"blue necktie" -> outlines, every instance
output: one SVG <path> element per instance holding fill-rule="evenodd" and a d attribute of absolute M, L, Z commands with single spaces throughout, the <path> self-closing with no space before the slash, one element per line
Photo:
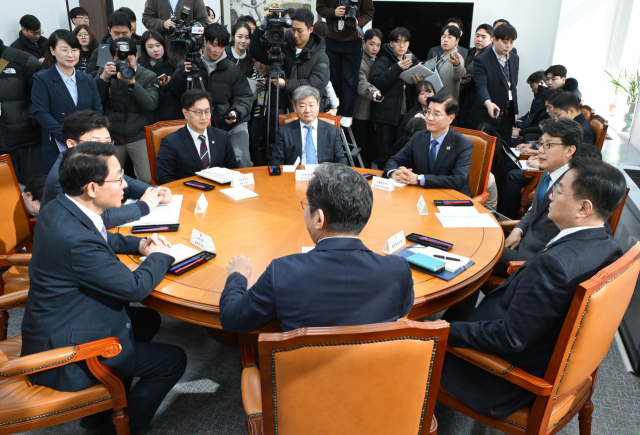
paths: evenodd
<path fill-rule="evenodd" d="M 549 187 L 550 179 L 550 175 L 547 175 L 543 181 L 538 192 L 537 199 L 537 204 L 539 208 Z"/>
<path fill-rule="evenodd" d="M 438 145 L 438 141 L 436 140 L 432 140 L 430 149 L 429 154 L 429 162 L 428 164 L 429 168 L 429 172 L 430 174 L 434 174 L 434 169 L 435 163 L 437 156 L 436 146 Z"/>
<path fill-rule="evenodd" d="M 316 152 L 313 140 L 312 132 L 313 130 L 313 126 L 303 126 L 308 129 L 306 140 L 306 164 L 317 164 L 316 156 Z"/>

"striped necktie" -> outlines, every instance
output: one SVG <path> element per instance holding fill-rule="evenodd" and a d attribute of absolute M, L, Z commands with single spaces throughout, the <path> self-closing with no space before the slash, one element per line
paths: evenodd
<path fill-rule="evenodd" d="M 203 135 L 199 135 L 199 138 L 201 142 L 200 147 L 200 156 L 202 163 L 202 164 L 205 169 L 209 167 L 210 163 L 209 151 L 207 147 L 206 141 L 206 137 Z"/>

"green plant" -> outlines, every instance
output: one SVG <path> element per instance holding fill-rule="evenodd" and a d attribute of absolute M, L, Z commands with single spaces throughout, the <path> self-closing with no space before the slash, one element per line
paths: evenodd
<path fill-rule="evenodd" d="M 623 90 L 628 94 L 631 102 L 637 102 L 639 91 L 640 93 L 640 74 L 637 69 L 636 74 L 630 74 L 624 69 L 618 74 L 618 78 L 615 78 L 612 74 L 605 70 L 605 72 L 611 79 L 612 84 L 614 85 L 616 90 L 616 94 L 621 94 Z"/>
<path fill-rule="evenodd" d="M 626 72 L 623 68 L 619 73 L 617 78 L 615 77 L 609 72 L 605 70 L 605 72 L 611 79 L 611 81 L 614 86 L 615 94 L 618 95 L 622 95 L 626 92 L 625 91 L 624 87 L 620 85 L 620 82 L 622 82 Z"/>

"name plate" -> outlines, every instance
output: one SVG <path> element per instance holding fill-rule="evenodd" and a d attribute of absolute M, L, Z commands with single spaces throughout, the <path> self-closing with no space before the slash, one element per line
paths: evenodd
<path fill-rule="evenodd" d="M 204 213 L 208 206 L 208 202 L 205 197 L 204 192 L 199 198 L 196 205 L 195 212 L 193 213 Z"/>
<path fill-rule="evenodd" d="M 372 188 L 375 188 L 387 191 L 394 191 L 395 187 L 394 186 L 394 180 L 392 179 L 387 179 L 375 176 L 374 176 L 372 180 Z"/>
<path fill-rule="evenodd" d="M 391 254 L 396 251 L 401 247 L 406 246 L 406 242 L 403 230 L 387 240 L 383 249 L 382 252 L 386 254 Z"/>
<path fill-rule="evenodd" d="M 420 215 L 429 215 L 426 203 L 425 202 L 422 195 L 421 195 L 419 200 L 417 204 L 417 207 Z"/>
<path fill-rule="evenodd" d="M 191 244 L 203 250 L 208 251 L 213 251 L 216 249 L 213 243 L 211 238 L 203 233 L 193 228 L 190 242 Z"/>
<path fill-rule="evenodd" d="M 244 174 L 237 176 L 232 177 L 231 186 L 233 188 L 237 187 L 241 187 L 249 185 L 254 185 L 255 183 L 253 173 L 248 173 L 250 174 Z"/>
<path fill-rule="evenodd" d="M 305 169 L 306 170 L 296 170 L 295 173 L 295 181 L 309 181 L 314 177 L 314 173 L 309 171 Z"/>

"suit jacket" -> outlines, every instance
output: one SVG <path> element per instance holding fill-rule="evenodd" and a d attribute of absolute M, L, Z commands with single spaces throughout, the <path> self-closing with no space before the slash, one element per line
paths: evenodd
<path fill-rule="evenodd" d="M 395 321 L 409 313 L 414 302 L 413 280 L 408 264 L 405 259 L 394 255 L 384 257 L 370 251 L 359 239 L 347 238 L 333 238 L 320 241 L 310 253 L 291 255 L 274 260 L 251 288 L 247 290 L 247 280 L 243 275 L 235 274 L 229 276 L 220 300 L 220 318 L 223 328 L 230 332 L 244 333 L 256 330 L 273 321 L 278 321 L 284 332 L 303 327 L 340 326 L 368 324 Z"/>
<path fill-rule="evenodd" d="M 278 128 L 276 139 L 269 165 L 292 165 L 299 156 L 302 160 L 302 142 L 301 123 L 298 119 Z M 338 128 L 324 121 L 319 120 L 318 125 L 316 151 L 317 149 L 317 164 L 326 162 L 348 164 L 344 152 L 341 136 Z"/>
<path fill-rule="evenodd" d="M 162 139 L 157 158 L 156 179 L 159 185 L 185 178 L 194 176 L 196 172 L 206 169 L 203 164 L 191 134 L 185 126 Z M 207 133 L 209 142 L 210 160 L 209 168 L 223 167 L 236 170 L 239 166 L 227 132 L 213 127 L 207 127 Z"/>
<path fill-rule="evenodd" d="M 142 22 L 147 29 L 153 29 L 158 31 L 164 36 L 170 35 L 170 31 L 164 28 L 163 22 L 171 17 L 171 10 L 169 6 L 169 2 L 164 0 L 146 0 L 142 17 Z M 179 0 L 174 12 L 176 17 L 180 18 L 180 13 L 184 5 L 190 8 L 190 12 L 185 21 L 187 24 L 194 20 L 199 21 L 204 28 L 209 24 L 207 11 L 203 0 Z"/>
<path fill-rule="evenodd" d="M 61 132 L 61 127 L 65 117 L 73 112 L 81 110 L 94 110 L 102 113 L 103 109 L 97 87 L 92 77 L 80 71 L 76 71 L 76 83 L 78 94 L 77 106 L 74 102 L 56 67 L 53 67 L 35 74 L 32 92 L 32 101 L 35 118 L 42 127 L 42 148 L 40 169 L 42 173 L 48 174 L 59 154 L 59 150 L 56 144 L 56 138 L 64 143 L 65 139 Z"/>
<path fill-rule="evenodd" d="M 573 119 L 577 122 L 582 126 L 583 130 L 583 143 L 595 144 L 596 139 L 595 136 L 595 132 L 593 128 L 590 123 L 582 113 L 578 113 L 580 114 Z"/>
<path fill-rule="evenodd" d="M 113 369 L 121 378 L 130 376 L 136 362 L 136 347 L 128 311 L 129 302 L 143 300 L 160 282 L 174 260 L 172 256 L 159 253 L 152 254 L 133 272 L 119 260 L 116 254 L 138 254 L 140 238 L 110 233 L 106 242 L 87 215 L 62 193 L 39 216 L 29 273 L 30 289 L 22 324 L 22 356 L 111 337 L 119 338 L 123 351 L 116 357 L 103 360 L 104 364 Z M 98 382 L 90 373 L 84 361 L 30 375 L 31 382 L 62 391 L 78 391 L 94 386 Z"/>
<path fill-rule="evenodd" d="M 444 53 L 444 52 L 443 48 L 439 45 L 435 46 L 430 49 L 428 54 L 427 59 L 428 60 L 435 57 L 441 57 Z M 458 46 L 458 51 L 460 54 L 463 60 L 467 58 L 468 54 L 468 50 L 467 48 Z"/>
<path fill-rule="evenodd" d="M 451 321 L 448 343 L 451 347 L 469 348 L 497 355 L 515 366 L 535 376 L 542 377 L 548 365 L 577 286 L 620 257 L 623 253 L 617 243 L 606 234 L 603 227 L 580 231 L 567 235 L 532 257 L 500 286 L 484 298 L 467 321 Z M 533 401 L 535 396 L 529 392 L 454 356 L 446 355 L 440 384 L 461 401 L 482 414 L 495 419 L 501 419 Z"/>
<path fill-rule="evenodd" d="M 429 174 L 429 152 L 431 133 L 427 131 L 417 132 L 405 146 L 395 155 L 388 160 L 383 171 L 387 177 L 389 171 L 397 169 L 401 166 L 412 168 L 414 172 L 425 176 L 424 188 L 436 188 L 453 189 L 471 197 L 468 181 L 474 144 L 454 129 L 449 129 L 438 152 L 434 169 L 435 174 Z"/>

